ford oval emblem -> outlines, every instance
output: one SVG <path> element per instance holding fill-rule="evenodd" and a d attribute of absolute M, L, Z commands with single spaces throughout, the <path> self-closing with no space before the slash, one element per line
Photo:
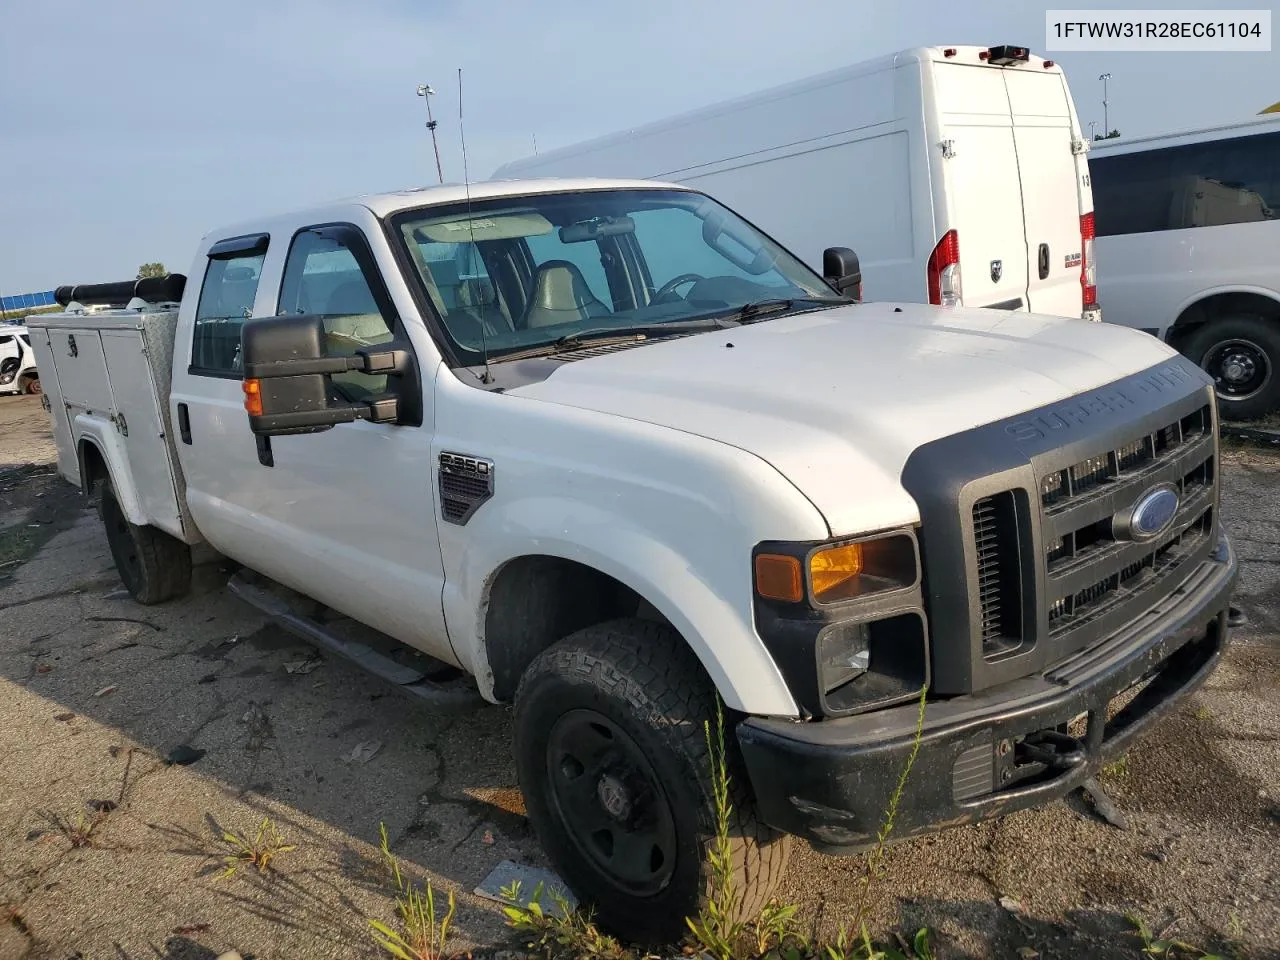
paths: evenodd
<path fill-rule="evenodd" d="M 1142 541 L 1156 537 L 1168 529 L 1175 519 L 1180 503 L 1180 499 L 1176 488 L 1171 485 L 1162 485 L 1145 492 L 1130 509 L 1120 512 L 1113 517 L 1113 534 L 1115 538 Z"/>

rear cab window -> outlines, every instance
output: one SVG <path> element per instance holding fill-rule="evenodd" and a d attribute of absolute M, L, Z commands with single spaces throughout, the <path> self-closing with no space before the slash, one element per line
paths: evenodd
<path fill-rule="evenodd" d="M 251 317 L 269 241 L 267 233 L 218 241 L 211 247 L 194 319 L 191 357 L 189 371 L 192 375 L 232 378 L 241 377 L 240 333 L 244 320 Z"/>

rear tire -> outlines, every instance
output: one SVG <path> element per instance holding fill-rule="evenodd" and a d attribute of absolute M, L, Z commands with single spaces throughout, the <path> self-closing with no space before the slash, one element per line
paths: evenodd
<path fill-rule="evenodd" d="M 519 780 L 533 828 L 560 875 L 606 929 L 625 940 L 649 944 L 674 944 L 687 933 L 685 918 L 697 915 L 714 888 L 707 853 L 716 830 L 705 722 L 715 735 L 715 690 L 688 646 L 669 625 L 639 620 L 618 620 L 580 630 L 537 656 L 524 675 L 515 700 L 515 751 Z M 741 765 L 736 762 L 732 727 L 727 724 L 726 745 L 730 763 L 731 845 L 735 867 L 733 889 L 740 917 L 755 918 L 784 874 L 792 839 L 760 823 Z"/>
<path fill-rule="evenodd" d="M 157 604 L 186 594 L 190 589 L 192 568 L 190 547 L 170 535 L 151 526 L 136 526 L 128 520 L 120 506 L 109 479 L 100 479 L 95 486 L 96 497 L 114 562 L 123 584 L 135 600 L 144 605 Z"/>
<path fill-rule="evenodd" d="M 1280 323 L 1250 315 L 1233 315 L 1211 319 L 1192 331 L 1180 345 L 1181 351 L 1214 377 L 1221 417 L 1231 420 L 1250 420 L 1266 415 L 1280 407 Z"/>

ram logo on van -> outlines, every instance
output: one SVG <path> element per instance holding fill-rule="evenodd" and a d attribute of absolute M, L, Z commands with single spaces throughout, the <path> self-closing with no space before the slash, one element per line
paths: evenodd
<path fill-rule="evenodd" d="M 1082 253 L 1077 252 L 1075 253 L 1067 254 L 1065 257 L 1065 267 L 1068 269 L 1080 267 L 1083 261 Z"/>

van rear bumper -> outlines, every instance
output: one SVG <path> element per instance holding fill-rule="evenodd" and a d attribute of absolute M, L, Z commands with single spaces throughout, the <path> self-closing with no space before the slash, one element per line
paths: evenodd
<path fill-rule="evenodd" d="M 1173 708 L 1208 677 L 1219 660 L 1226 641 L 1228 605 L 1238 572 L 1235 554 L 1224 535 L 1216 551 L 1187 579 L 1183 601 L 1160 619 L 1132 625 L 1092 651 L 1090 667 L 1065 686 L 1035 674 L 976 694 L 927 703 L 921 740 L 897 807 L 893 837 L 900 839 L 995 817 L 1062 797 L 1091 777 L 1144 727 Z M 739 724 L 737 734 L 762 819 L 774 828 L 803 837 L 823 853 L 852 854 L 874 844 L 900 777 L 913 753 L 919 706 L 915 703 L 862 715 L 807 723 L 751 717 Z"/>

